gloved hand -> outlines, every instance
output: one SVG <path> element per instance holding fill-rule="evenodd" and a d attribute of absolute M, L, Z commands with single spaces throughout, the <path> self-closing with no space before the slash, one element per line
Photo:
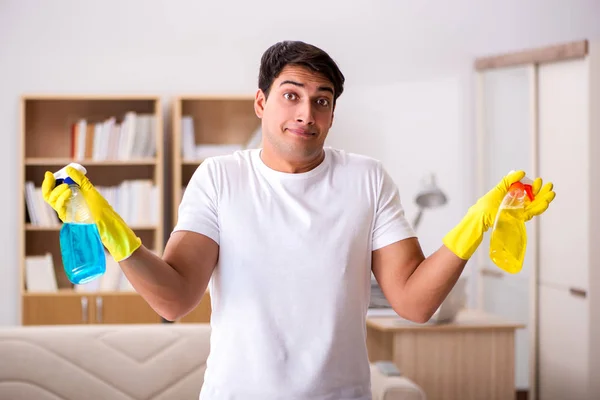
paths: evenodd
<path fill-rule="evenodd" d="M 80 188 L 94 218 L 99 231 L 102 242 L 113 258 L 118 262 L 122 261 L 130 256 L 135 250 L 141 246 L 141 241 L 105 199 L 94 187 L 87 177 L 79 171 L 71 167 L 67 167 L 66 172 Z M 67 184 L 61 184 L 55 187 L 55 179 L 53 173 L 46 172 L 42 187 L 43 198 L 58 214 L 61 221 L 65 221 L 67 203 L 71 195 L 71 190 Z"/>
<path fill-rule="evenodd" d="M 443 239 L 444 245 L 460 258 L 466 260 L 472 256 L 481 242 L 484 234 L 493 224 L 500 205 L 512 184 L 521 180 L 525 175 L 525 171 L 514 171 L 505 176 L 496 186 L 477 201 L 468 211 L 465 217 Z M 547 183 L 542 189 L 542 178 L 536 178 L 531 186 L 535 199 L 527 204 L 524 211 L 526 222 L 543 213 L 555 197 L 552 183 Z"/>

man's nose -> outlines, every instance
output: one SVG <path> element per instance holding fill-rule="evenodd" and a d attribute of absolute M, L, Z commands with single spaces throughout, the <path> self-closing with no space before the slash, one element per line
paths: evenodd
<path fill-rule="evenodd" d="M 311 101 L 304 101 L 298 105 L 297 112 L 296 121 L 303 124 L 309 125 L 313 125 L 315 121 L 314 118 L 314 113 L 313 106 Z"/>

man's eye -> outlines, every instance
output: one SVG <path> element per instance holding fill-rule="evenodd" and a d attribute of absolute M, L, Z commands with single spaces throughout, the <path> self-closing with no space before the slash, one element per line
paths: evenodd
<path fill-rule="evenodd" d="M 297 96 L 293 93 L 285 93 L 284 96 L 285 99 L 290 100 L 296 100 L 297 98 Z"/>
<path fill-rule="evenodd" d="M 317 104 L 319 104 L 321 106 L 325 107 L 329 106 L 330 103 L 328 99 L 322 98 L 318 100 L 317 99 Z"/>

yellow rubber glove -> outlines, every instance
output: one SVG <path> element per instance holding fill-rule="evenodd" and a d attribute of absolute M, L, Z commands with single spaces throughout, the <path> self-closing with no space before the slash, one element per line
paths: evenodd
<path fill-rule="evenodd" d="M 481 242 L 484 234 L 493 224 L 500 205 L 512 184 L 521 180 L 525 175 L 525 171 L 516 171 L 508 174 L 496 186 L 477 201 L 468 211 L 465 217 L 443 239 L 443 244 L 461 259 L 469 260 Z M 527 204 L 524 211 L 526 222 L 543 213 L 555 197 L 552 183 L 547 183 L 542 189 L 542 178 L 536 178 L 531 186 L 535 199 Z"/>
<path fill-rule="evenodd" d="M 141 246 L 141 241 L 106 200 L 94 187 L 87 177 L 79 171 L 71 167 L 67 167 L 66 172 L 80 188 L 81 192 L 89 207 L 98 228 L 102 242 L 113 258 L 118 262 L 128 258 L 135 250 Z M 66 208 L 72 191 L 67 184 L 61 184 L 55 187 L 55 179 L 52 172 L 46 172 L 42 187 L 43 198 L 57 213 L 61 221 L 65 222 Z"/>

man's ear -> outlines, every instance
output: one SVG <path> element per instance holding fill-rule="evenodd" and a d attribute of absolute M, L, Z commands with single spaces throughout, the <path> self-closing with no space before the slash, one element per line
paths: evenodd
<path fill-rule="evenodd" d="M 256 93 L 255 98 L 254 105 L 255 113 L 260 120 L 264 114 L 264 110 L 266 101 L 266 97 L 264 93 L 261 89 L 258 89 Z"/>

